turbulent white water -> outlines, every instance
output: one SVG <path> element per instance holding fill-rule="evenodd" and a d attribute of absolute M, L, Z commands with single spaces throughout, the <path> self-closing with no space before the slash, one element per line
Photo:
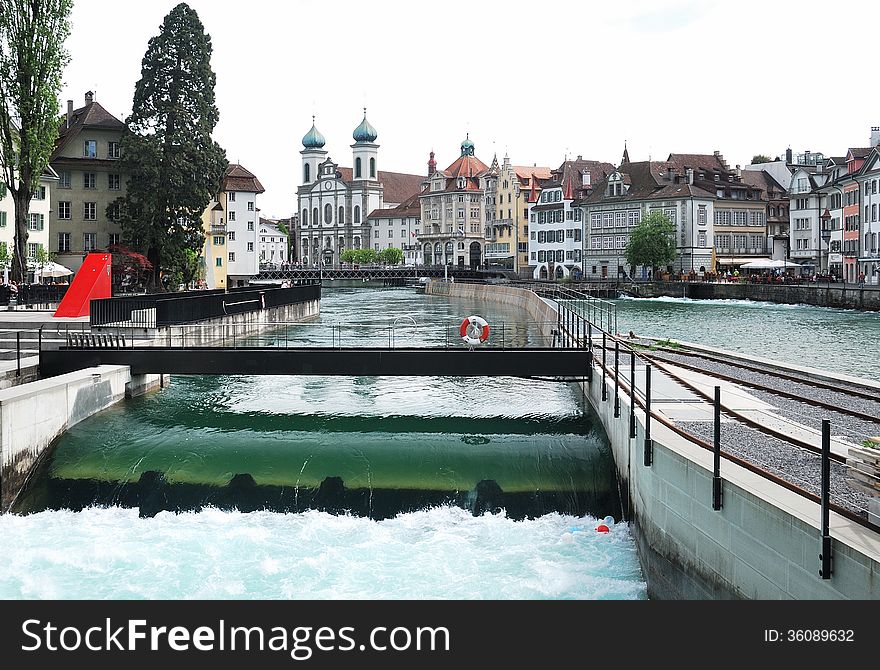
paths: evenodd
<path fill-rule="evenodd" d="M 39 513 L 27 516 L 0 516 L 0 553 L 4 558 L 0 577 L 0 599 L 598 599 L 639 599 L 647 597 L 633 540 L 625 524 L 614 525 L 608 535 L 595 532 L 597 520 L 551 514 L 535 520 L 513 521 L 501 515 L 475 517 L 460 508 L 440 508 L 402 515 L 383 521 L 313 512 L 293 514 L 222 512 L 214 509 L 178 515 L 163 513 L 152 519 L 139 519 L 136 510 L 113 508 Z"/>

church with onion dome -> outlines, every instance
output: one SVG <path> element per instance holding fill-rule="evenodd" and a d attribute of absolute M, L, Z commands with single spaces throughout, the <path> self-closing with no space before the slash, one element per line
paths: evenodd
<path fill-rule="evenodd" d="M 329 266 L 338 265 L 341 253 L 348 249 L 374 248 L 378 251 L 385 248 L 385 239 L 374 239 L 373 222 L 367 219 L 373 211 L 392 209 L 406 202 L 421 191 L 426 176 L 383 171 L 379 169 L 379 156 L 378 131 L 368 122 L 365 108 L 363 119 L 352 132 L 351 167 L 343 167 L 333 159 L 325 148 L 326 140 L 316 127 L 314 116 L 311 129 L 303 137 L 301 184 L 297 189 L 299 220 L 297 233 L 299 262 L 306 266 L 324 265 Z"/>

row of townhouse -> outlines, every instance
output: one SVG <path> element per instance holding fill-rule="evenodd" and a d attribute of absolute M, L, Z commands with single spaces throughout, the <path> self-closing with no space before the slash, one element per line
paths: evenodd
<path fill-rule="evenodd" d="M 75 109 L 73 101 L 68 101 L 48 167 L 41 177 L 40 185 L 31 202 L 29 220 L 28 255 L 35 260 L 41 247 L 60 263 L 75 271 L 79 269 L 89 252 L 105 250 L 122 242 L 115 201 L 125 195 L 128 175 L 121 170 L 121 142 L 126 125 L 97 102 L 91 91 L 86 93 L 83 107 Z M 202 217 L 206 238 L 202 256 L 208 283 L 211 288 L 244 283 L 257 271 L 259 210 L 256 205 L 256 196 L 264 191 L 255 176 L 240 165 L 229 166 L 218 195 L 209 205 Z M 14 235 L 12 199 L 0 185 L 0 244 L 11 250 Z"/>
<path fill-rule="evenodd" d="M 744 180 L 738 171 L 730 169 L 720 154 L 670 154 L 666 161 L 631 161 L 626 147 L 619 168 L 595 161 L 565 161 L 549 180 L 540 185 L 540 195 L 529 199 L 529 252 L 533 278 L 562 278 L 573 274 L 588 279 L 602 279 L 629 276 L 646 277 L 651 269 L 627 265 L 625 254 L 631 232 L 643 218 L 654 212 L 661 212 L 674 225 L 678 252 L 672 270 L 701 274 L 716 269 L 733 268 L 749 260 L 768 258 L 767 231 L 767 190 L 760 183 Z"/>
<path fill-rule="evenodd" d="M 799 165 L 793 170 L 790 187 L 790 233 L 789 254 L 792 259 L 822 274 L 829 274 L 848 282 L 856 282 L 863 274 L 868 283 L 880 283 L 880 128 L 872 127 L 869 147 L 849 148 L 845 156 L 822 158 L 811 165 Z"/>

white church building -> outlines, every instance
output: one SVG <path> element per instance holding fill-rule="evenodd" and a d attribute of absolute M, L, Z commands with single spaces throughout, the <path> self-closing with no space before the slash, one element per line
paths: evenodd
<path fill-rule="evenodd" d="M 331 159 L 324 147 L 327 141 L 314 125 L 302 139 L 302 183 L 297 189 L 299 220 L 299 249 L 296 261 L 306 266 L 323 265 L 327 266 L 338 265 L 341 252 L 347 250 L 374 247 L 372 227 L 367 218 L 373 211 L 394 208 L 420 192 L 425 176 L 379 171 L 377 132 L 369 123 L 364 109 L 364 118 L 353 132 L 352 167 L 342 167 Z"/>

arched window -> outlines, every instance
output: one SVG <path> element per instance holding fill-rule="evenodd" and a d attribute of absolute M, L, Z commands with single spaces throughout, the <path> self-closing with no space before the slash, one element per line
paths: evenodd
<path fill-rule="evenodd" d="M 331 204 L 326 204 L 324 210 L 324 220 L 325 224 L 332 224 L 333 208 Z"/>
<path fill-rule="evenodd" d="M 370 158 L 370 178 L 375 178 L 376 176 L 376 167 L 375 158 Z"/>
<path fill-rule="evenodd" d="M 302 213 L 302 220 L 301 222 L 304 227 L 308 225 L 308 210 L 303 208 Z"/>
<path fill-rule="evenodd" d="M 344 237 L 339 237 L 338 241 L 338 245 L 337 249 L 341 252 L 345 249 Z"/>
<path fill-rule="evenodd" d="M 356 225 L 357 224 L 361 223 L 360 211 L 360 207 L 356 205 L 354 208 L 353 213 L 353 221 Z"/>
<path fill-rule="evenodd" d="M 344 206 L 339 206 L 338 211 L 338 216 L 337 220 L 339 225 L 341 225 L 345 223 L 345 213 Z"/>
<path fill-rule="evenodd" d="M 304 168 L 304 183 L 309 183 L 310 181 L 310 165 L 305 163 Z"/>
<path fill-rule="evenodd" d="M 353 240 L 353 248 L 356 249 L 360 249 L 361 247 L 361 240 L 359 236 L 355 236 Z"/>
<path fill-rule="evenodd" d="M 361 160 L 360 156 L 355 159 L 355 178 L 360 178 L 362 174 Z"/>
<path fill-rule="evenodd" d="M 320 222 L 318 209 L 317 208 L 313 208 L 312 213 L 312 224 L 316 226 L 318 226 Z"/>

